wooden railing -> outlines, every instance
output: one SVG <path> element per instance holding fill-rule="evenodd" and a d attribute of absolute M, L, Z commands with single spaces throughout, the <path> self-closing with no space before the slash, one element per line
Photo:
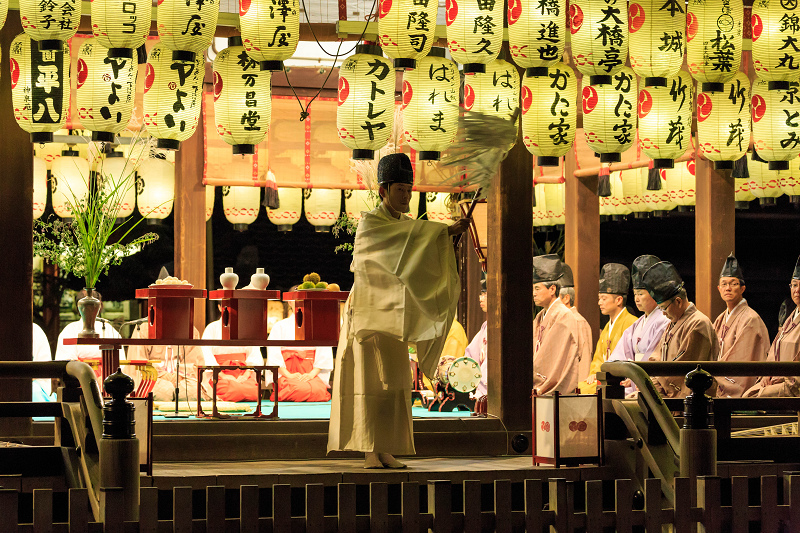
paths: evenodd
<path fill-rule="evenodd" d="M 385 483 L 369 483 L 368 514 L 357 514 L 356 484 L 339 484 L 334 502 L 326 502 L 324 485 L 308 483 L 302 496 L 288 485 L 274 485 L 262 494 L 271 494 L 271 502 L 259 502 L 261 489 L 254 485 L 240 486 L 237 517 L 226 517 L 226 499 L 230 513 L 230 501 L 223 486 L 210 486 L 205 488 L 205 514 L 201 517 L 193 516 L 193 491 L 191 487 L 175 487 L 172 492 L 172 518 L 164 520 L 158 508 L 158 488 L 141 488 L 140 516 L 138 522 L 122 522 L 122 489 L 100 489 L 105 500 L 106 518 L 105 524 L 92 521 L 86 489 L 69 490 L 68 522 L 53 523 L 53 492 L 49 489 L 33 490 L 33 523 L 18 524 L 18 491 L 0 488 L 0 528 L 1 532 L 159 532 L 168 531 L 247 532 L 270 531 L 346 532 L 421 531 L 447 532 L 510 531 L 600 532 L 611 526 L 619 533 L 631 532 L 635 526 L 643 526 L 647 532 L 661 532 L 663 525 L 672 525 L 675 533 L 700 531 L 713 532 L 747 532 L 753 522 L 761 532 L 800 531 L 800 475 L 790 474 L 783 478 L 783 503 L 778 502 L 778 476 L 762 476 L 760 482 L 760 505 L 752 507 L 747 477 L 730 477 L 730 501 L 722 504 L 722 479 L 718 477 L 697 478 L 697 506 L 691 503 L 691 479 L 675 478 L 675 508 L 663 508 L 660 479 L 646 479 L 641 509 L 633 509 L 634 485 L 630 480 L 615 480 L 616 499 L 613 508 L 603 506 L 603 481 L 585 481 L 585 508 L 575 509 L 575 484 L 562 479 L 526 480 L 524 486 L 524 510 L 512 509 L 512 486 L 509 480 L 494 481 L 492 510 L 482 510 L 482 487 L 480 481 L 465 481 L 457 488 L 463 499 L 454 511 L 454 485 L 447 481 L 429 481 L 427 485 L 427 509 L 420 508 L 422 486 L 415 482 L 401 483 L 400 502 L 392 501 L 390 506 L 401 512 L 390 514 L 389 485 Z M 272 507 L 271 516 L 260 516 L 259 509 Z M 337 515 L 326 515 L 326 510 L 336 509 Z M 298 509 L 304 509 L 303 516 L 296 516 Z M 292 501 L 299 496 L 303 501 Z"/>

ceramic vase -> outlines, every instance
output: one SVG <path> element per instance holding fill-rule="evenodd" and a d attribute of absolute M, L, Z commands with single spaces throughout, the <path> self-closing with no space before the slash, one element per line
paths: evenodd
<path fill-rule="evenodd" d="M 270 279 L 269 275 L 264 272 L 264 268 L 257 268 L 256 273 L 251 276 L 250 285 L 256 289 L 260 290 L 264 290 L 269 285 Z"/>
<path fill-rule="evenodd" d="M 101 301 L 93 296 L 94 289 L 90 288 L 85 289 L 87 296 L 79 300 L 77 305 L 79 313 L 81 317 L 83 326 L 83 330 L 77 334 L 79 338 L 98 338 L 100 335 L 95 330 L 94 326 L 101 307 Z"/>
<path fill-rule="evenodd" d="M 220 277 L 220 282 L 223 288 L 227 290 L 234 290 L 239 280 L 239 276 L 233 272 L 233 267 L 226 267 L 224 273 Z"/>

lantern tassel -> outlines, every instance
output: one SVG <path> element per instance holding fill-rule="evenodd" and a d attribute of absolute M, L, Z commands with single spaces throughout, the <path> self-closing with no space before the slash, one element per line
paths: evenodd
<path fill-rule="evenodd" d="M 265 191 L 263 202 L 262 200 L 262 205 L 270 209 L 280 209 L 280 201 L 277 189 L 269 186 L 264 186 L 264 193 Z"/>
<path fill-rule="evenodd" d="M 651 167 L 648 170 L 648 177 L 647 190 L 654 191 L 661 190 L 662 187 L 660 173 L 659 169 Z"/>
<path fill-rule="evenodd" d="M 598 175 L 598 182 L 597 193 L 599 197 L 611 197 L 610 182 L 610 175 L 607 173 Z"/>
<path fill-rule="evenodd" d="M 750 177 L 749 172 L 747 160 L 747 154 L 734 162 L 734 167 L 732 173 L 733 178 L 746 179 Z"/>
<path fill-rule="evenodd" d="M 459 119 L 458 134 L 456 140 L 440 161 L 441 165 L 455 169 L 457 174 L 442 181 L 441 185 L 457 185 L 461 187 L 477 186 L 480 197 L 485 197 L 491 188 L 492 182 L 501 164 L 516 141 L 518 129 L 516 123 L 520 111 L 518 107 L 511 116 L 507 118 L 467 110 Z"/>

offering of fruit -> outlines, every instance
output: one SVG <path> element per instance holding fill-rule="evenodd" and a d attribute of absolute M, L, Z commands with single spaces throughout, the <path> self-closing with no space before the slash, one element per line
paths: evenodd
<path fill-rule="evenodd" d="M 179 279 L 179 278 L 172 276 L 168 276 L 168 277 L 161 279 L 156 280 L 155 285 L 192 285 L 188 281 Z"/>
<path fill-rule="evenodd" d="M 321 281 L 317 283 L 316 282 L 315 288 L 320 289 L 326 289 L 328 285 L 326 282 Z"/>
<path fill-rule="evenodd" d="M 297 288 L 300 290 L 304 290 L 313 289 L 315 288 L 315 284 L 313 282 L 309 281 L 305 281 Z"/>
<path fill-rule="evenodd" d="M 321 279 L 318 273 L 312 272 L 312 273 L 305 275 L 303 279 L 304 282 L 310 282 L 314 284 L 314 285 L 318 284 L 321 280 Z"/>
<path fill-rule="evenodd" d="M 339 291 L 341 290 L 339 285 L 335 283 L 331 283 L 327 285 L 327 290 L 332 291 Z"/>

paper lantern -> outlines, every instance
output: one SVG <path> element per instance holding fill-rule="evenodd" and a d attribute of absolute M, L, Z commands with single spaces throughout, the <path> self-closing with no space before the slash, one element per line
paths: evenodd
<path fill-rule="evenodd" d="M 157 154 L 156 156 L 144 160 L 138 169 L 137 190 L 137 204 L 139 212 L 150 223 L 157 223 L 169 216 L 172 210 L 175 196 L 175 169 L 174 164 L 166 160 L 165 154 Z"/>
<path fill-rule="evenodd" d="M 510 119 L 511 115 L 520 107 L 520 78 L 516 66 L 501 59 L 497 59 L 486 65 L 485 73 L 471 73 L 466 75 L 464 79 L 464 106 L 465 110 L 488 114 Z"/>
<path fill-rule="evenodd" d="M 291 57 L 296 50 L 299 38 L 300 9 L 298 0 L 239 0 L 239 21 L 243 44 L 251 58 L 261 62 L 262 70 L 283 71 L 283 61 Z"/>
<path fill-rule="evenodd" d="M 697 121 L 698 145 L 703 156 L 714 162 L 717 169 L 733 169 L 733 162 L 744 156 L 749 146 L 751 125 L 750 103 L 750 80 L 744 72 L 737 72 L 735 76 L 724 85 L 724 90 L 720 92 L 700 92 L 697 98 Z"/>
<path fill-rule="evenodd" d="M 337 130 L 341 142 L 353 151 L 352 158 L 373 160 L 375 151 L 385 146 L 392 132 L 394 115 L 394 93 L 396 76 L 390 62 L 383 58 L 380 47 L 372 45 L 357 45 L 356 54 L 348 58 L 342 65 L 339 73 L 337 111 Z"/>
<path fill-rule="evenodd" d="M 753 138 L 753 145 L 759 156 L 769 163 L 769 170 L 788 170 L 789 162 L 800 155 L 800 98 L 798 94 L 798 85 L 795 81 L 788 90 L 779 89 L 768 91 L 768 82 L 764 80 L 757 80 L 753 83 L 751 103 Z"/>
<path fill-rule="evenodd" d="M 205 221 L 207 222 L 210 220 L 213 213 L 215 200 L 215 187 L 210 185 L 205 185 Z"/>
<path fill-rule="evenodd" d="M 145 89 L 143 101 L 144 115 L 144 122 L 150 135 L 157 139 L 158 148 L 174 150 L 179 149 L 180 143 L 193 135 L 197 127 L 201 108 L 203 79 L 205 73 L 203 56 L 191 61 L 173 61 L 171 52 L 159 43 L 150 52 L 146 69 Z"/>
<path fill-rule="evenodd" d="M 459 86 L 460 82 L 458 70 L 453 62 L 444 58 L 444 48 L 433 47 L 427 57 L 418 60 L 416 69 L 405 71 L 403 75 L 403 101 L 402 105 L 404 136 L 410 147 L 417 150 L 417 160 L 438 160 L 441 152 L 447 148 L 455 139 L 457 131 L 459 111 Z"/>
<path fill-rule="evenodd" d="M 345 211 L 348 217 L 356 221 L 360 221 L 362 217 L 362 213 L 373 209 L 378 202 L 377 194 L 374 198 L 370 196 L 370 191 L 366 190 L 344 190 Z"/>
<path fill-rule="evenodd" d="M 51 192 L 53 208 L 56 215 L 62 218 L 72 218 L 72 205 L 85 202 L 88 195 L 90 180 L 90 171 L 88 161 L 80 156 L 76 150 L 67 149 L 62 152 L 61 156 L 54 161 L 51 172 Z"/>
<path fill-rule="evenodd" d="M 134 51 L 143 45 L 149 33 L 152 16 L 152 0 L 92 0 L 90 4 L 91 8 L 91 19 L 92 31 L 100 45 L 108 50 L 108 58 L 127 58 L 135 60 Z"/>
<path fill-rule="evenodd" d="M 4 26 L 6 20 L 9 7 L 9 0 L 0 0 L 0 29 Z"/>
<path fill-rule="evenodd" d="M 443 223 L 451 226 L 454 222 L 452 216 L 453 212 L 451 209 L 449 193 L 426 193 L 426 209 L 427 219 L 431 221 Z"/>
<path fill-rule="evenodd" d="M 464 74 L 472 72 L 485 72 L 485 65 L 497 58 L 503 43 L 504 13 L 505 3 L 497 0 L 446 0 L 446 37 L 452 59 L 462 65 Z"/>
<path fill-rule="evenodd" d="M 137 60 L 120 56 L 108 57 L 109 50 L 100 44 L 98 38 L 89 38 L 81 45 L 78 56 L 77 90 L 76 103 L 81 124 L 92 132 L 92 141 L 113 142 L 117 134 L 126 128 L 131 117 L 134 104 L 137 73 Z"/>
<path fill-rule="evenodd" d="M 68 111 L 70 96 L 69 69 L 69 49 L 65 41 L 57 50 L 46 50 L 39 48 L 39 44 L 31 39 L 26 33 L 21 33 L 13 40 L 10 47 L 9 59 L 13 109 L 16 122 L 22 129 L 30 134 L 32 143 L 43 143 L 52 142 L 54 132 L 64 127 Z"/>
<path fill-rule="evenodd" d="M 171 59 L 175 61 L 197 62 L 204 65 L 203 52 L 211 46 L 216 29 L 220 5 L 220 0 L 159 0 L 157 11 L 157 27 L 160 43 L 164 47 L 172 51 Z"/>
<path fill-rule="evenodd" d="M 617 0 L 585 0 L 570 3 L 568 16 L 570 25 L 572 58 L 577 69 L 584 75 L 590 77 L 588 84 L 584 81 L 585 85 L 611 84 L 609 76 L 616 74 L 624 67 L 627 59 L 629 42 L 628 15 L 625 2 Z"/>
<path fill-rule="evenodd" d="M 438 0 L 380 0 L 379 6 L 378 25 L 379 43 L 388 57 L 394 59 L 394 67 L 398 69 L 414 68 L 416 59 L 426 56 L 434 43 L 438 5 Z"/>
<path fill-rule="evenodd" d="M 692 0 L 688 5 L 686 22 L 687 54 L 687 63 L 689 71 L 695 80 L 702 83 L 702 92 L 715 92 L 724 90 L 724 83 L 728 82 L 740 69 L 742 45 L 743 5 L 742 0 Z"/>
<path fill-rule="evenodd" d="M 233 226 L 236 231 L 245 231 L 249 225 L 253 223 L 257 218 L 260 209 L 261 191 L 261 187 L 249 186 L 222 186 L 222 193 L 223 209 L 226 218 Z"/>
<path fill-rule="evenodd" d="M 550 218 L 548 214 L 547 203 L 547 197 L 544 183 L 534 184 L 534 189 L 533 193 L 534 197 L 534 204 L 532 207 L 532 218 L 534 227 L 542 227 L 550 225 Z"/>
<path fill-rule="evenodd" d="M 565 184 L 561 183 L 555 184 L 544 184 L 544 192 L 546 209 L 546 213 L 549 220 L 549 225 L 559 226 L 565 224 Z"/>
<path fill-rule="evenodd" d="M 752 38 L 752 59 L 756 75 L 761 79 L 769 81 L 769 89 L 789 89 L 789 82 L 798 80 L 800 76 L 800 61 L 796 64 L 798 48 L 797 41 L 800 30 L 800 20 L 796 2 L 786 2 L 775 0 L 760 0 L 753 3 L 751 16 Z"/>
<path fill-rule="evenodd" d="M 750 190 L 750 182 L 748 178 L 734 178 L 735 194 L 735 207 L 738 209 L 745 209 L 749 208 L 749 202 L 756 198 L 754 194 Z"/>
<path fill-rule="evenodd" d="M 654 161 L 654 168 L 673 168 L 673 160 L 684 154 L 690 144 L 692 120 L 692 80 L 688 73 L 679 73 L 678 75 L 667 78 L 664 85 L 655 85 L 643 88 L 639 91 L 638 108 L 639 129 L 638 133 L 639 143 L 644 153 Z"/>
<path fill-rule="evenodd" d="M 677 75 L 683 62 L 685 43 L 686 18 L 683 0 L 633 0 L 629 5 L 630 57 L 631 67 L 638 76 L 643 77 L 645 87 L 656 86 L 665 86 L 667 79 Z"/>
<path fill-rule="evenodd" d="M 534 394 L 532 398 L 533 431 L 532 435 L 533 465 L 552 464 L 557 468 L 563 465 L 575 466 L 582 464 L 602 464 L 603 456 L 603 428 L 602 405 L 599 392 L 595 395 L 562 395 L 556 392 L 552 395 L 542 396 Z"/>
<path fill-rule="evenodd" d="M 267 209 L 268 219 L 277 226 L 278 231 L 291 231 L 293 225 L 299 221 L 302 211 L 302 204 L 303 196 L 302 189 L 279 187 L 278 192 L 280 203 L 279 209 Z"/>
<path fill-rule="evenodd" d="M 612 163 L 621 161 L 620 154 L 630 148 L 635 137 L 637 124 L 637 79 L 631 68 L 625 67 L 612 76 L 611 83 L 584 86 L 582 90 L 583 126 L 589 148 L 599 154 L 601 163 Z"/>
<path fill-rule="evenodd" d="M 755 160 L 750 157 L 748 161 L 748 169 L 749 177 L 747 179 L 750 192 L 758 199 L 761 205 L 774 205 L 776 198 L 784 194 L 779 182 L 783 176 L 788 177 L 791 173 L 788 169 L 779 171 L 770 169 L 768 164 Z"/>
<path fill-rule="evenodd" d="M 622 186 L 623 200 L 626 205 L 633 213 L 636 218 L 645 218 L 650 211 L 652 211 L 645 199 L 647 192 L 648 173 L 649 169 L 646 167 L 640 167 L 630 170 L 622 171 L 620 176 Z"/>
<path fill-rule="evenodd" d="M 231 37 L 228 42 L 229 46 L 220 52 L 213 61 L 214 103 L 216 130 L 226 143 L 232 145 L 234 154 L 255 154 L 255 146 L 264 140 L 268 132 L 271 118 L 271 72 L 261 72 L 258 62 L 245 51 L 240 37 Z"/>
<path fill-rule="evenodd" d="M 19 7 L 21 24 L 25 33 L 33 40 L 38 42 L 38 51 L 60 51 L 66 46 L 66 41 L 72 38 L 78 30 L 80 24 L 82 5 L 80 0 L 47 1 L 37 0 L 20 0 Z"/>
<path fill-rule="evenodd" d="M 136 203 L 136 171 L 134 162 L 125 157 L 123 153 L 118 151 L 113 151 L 102 158 L 97 168 L 97 174 L 99 178 L 99 183 L 103 188 L 105 195 L 120 200 L 116 205 L 109 204 L 108 208 L 114 211 L 115 218 L 125 218 L 133 214 Z"/>
<path fill-rule="evenodd" d="M 331 227 L 339 217 L 341 213 L 341 191 L 337 189 L 303 189 L 304 203 L 304 211 L 307 221 L 314 227 L 316 232 L 329 232 Z"/>
<path fill-rule="evenodd" d="M 563 62 L 547 68 L 545 75 L 538 76 L 527 73 L 523 81 L 521 102 L 522 114 L 522 131 L 523 141 L 527 149 L 537 157 L 536 164 L 540 166 L 558 166 L 560 158 L 568 152 L 574 143 L 578 111 L 576 107 L 577 95 L 577 81 L 574 71 Z"/>
<path fill-rule="evenodd" d="M 516 64 L 526 69 L 535 68 L 551 67 L 560 62 L 564 53 L 567 28 L 565 23 L 566 1 L 562 0 L 535 1 L 531 0 L 509 0 L 507 14 L 509 49 L 511 56 Z"/>
<path fill-rule="evenodd" d="M 610 173 L 610 196 L 600 199 L 605 199 L 607 208 L 607 213 L 612 216 L 615 220 L 620 220 L 632 213 L 632 208 L 628 204 L 625 192 L 623 178 L 623 171 L 615 171 Z M 625 172 L 631 172 L 630 170 Z"/>
<path fill-rule="evenodd" d="M 667 172 L 665 168 L 657 171 L 661 186 L 660 190 L 645 190 L 644 196 L 644 200 L 648 210 L 653 211 L 656 216 L 661 216 L 666 212 L 675 209 L 677 205 L 670 195 L 666 182 Z M 648 173 L 649 176 L 649 168 Z"/>
<path fill-rule="evenodd" d="M 666 187 L 673 201 L 681 211 L 689 210 L 691 206 L 695 205 L 696 184 L 695 171 L 695 160 L 690 160 L 686 162 L 678 164 L 672 169 L 666 169 Z"/>
<path fill-rule="evenodd" d="M 47 170 L 46 163 L 41 157 L 33 157 L 33 219 L 39 219 L 45 211 L 47 199 Z"/>
<path fill-rule="evenodd" d="M 789 195 L 791 202 L 795 204 L 800 203 L 800 175 L 797 168 L 792 168 L 789 172 L 785 171 L 779 173 L 779 182 L 781 190 L 784 194 Z"/>

